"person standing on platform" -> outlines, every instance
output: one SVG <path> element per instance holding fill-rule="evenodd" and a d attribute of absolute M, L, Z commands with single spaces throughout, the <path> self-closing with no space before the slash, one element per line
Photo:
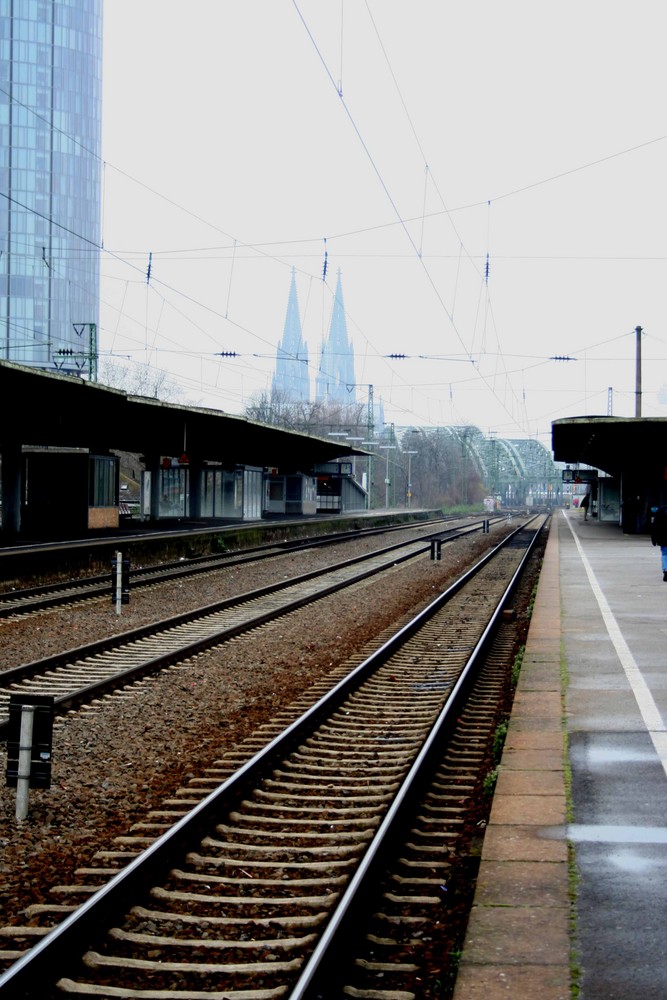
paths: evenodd
<path fill-rule="evenodd" d="M 659 546 L 661 550 L 661 563 L 663 574 L 663 581 L 667 583 L 667 506 L 661 506 L 656 511 L 651 526 L 651 541 L 654 546 Z"/>
<path fill-rule="evenodd" d="M 590 500 L 590 494 L 587 493 L 583 498 L 580 506 L 584 513 L 584 521 L 588 520 L 587 519 Z"/>

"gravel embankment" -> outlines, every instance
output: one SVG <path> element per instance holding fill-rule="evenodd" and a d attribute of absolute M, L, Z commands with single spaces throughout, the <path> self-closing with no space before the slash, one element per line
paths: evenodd
<path fill-rule="evenodd" d="M 52 789 L 31 792 L 29 818 L 19 825 L 15 818 L 15 790 L 3 788 L 0 797 L 0 906 L 6 923 L 13 922 L 23 908 L 33 902 L 45 902 L 50 886 L 75 882 L 74 871 L 162 802 L 186 782 L 304 692 L 311 683 L 355 653 L 405 613 L 423 607 L 464 569 L 476 554 L 499 541 L 508 529 L 502 526 L 485 536 L 479 535 L 443 546 L 441 561 L 430 561 L 428 554 L 378 582 L 373 579 L 197 657 L 185 668 L 170 669 L 143 683 L 132 696 L 106 697 L 93 712 L 72 716 L 54 728 Z M 167 617 L 373 548 L 381 543 L 354 541 L 327 551 L 316 549 L 282 558 L 271 564 L 259 563 L 134 592 L 118 617 L 109 599 L 12 621 L 0 621 L 1 665 L 3 669 Z"/>

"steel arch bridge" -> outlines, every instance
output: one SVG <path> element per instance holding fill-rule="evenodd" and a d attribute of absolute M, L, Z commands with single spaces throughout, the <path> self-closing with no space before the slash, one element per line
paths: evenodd
<path fill-rule="evenodd" d="M 490 493 L 507 503 L 550 502 L 560 493 L 560 472 L 556 467 L 550 451 L 536 439 L 506 439 L 490 435 L 486 437 L 480 429 L 471 425 L 455 425 L 442 428 L 452 442 L 460 447 L 462 456 L 470 461 L 479 478 L 486 484 Z"/>

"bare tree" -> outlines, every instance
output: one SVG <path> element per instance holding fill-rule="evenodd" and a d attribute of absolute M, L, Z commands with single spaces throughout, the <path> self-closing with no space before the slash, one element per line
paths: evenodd
<path fill-rule="evenodd" d="M 165 402 L 183 402 L 184 393 L 181 387 L 163 370 L 144 364 L 122 364 L 110 358 L 104 358 L 99 362 L 98 373 L 98 380 L 100 384 L 123 391 L 129 394 L 159 399 Z"/>
<path fill-rule="evenodd" d="M 247 418 L 287 429 L 324 437 L 332 431 L 345 431 L 352 437 L 365 437 L 366 429 L 363 423 L 365 408 L 363 404 L 344 405 L 340 403 L 329 403 L 295 400 L 282 389 L 274 389 L 256 394 L 243 412 Z"/>
<path fill-rule="evenodd" d="M 435 507 L 447 507 L 479 503 L 487 490 L 470 455 L 466 437 L 451 433 L 451 429 L 443 428 L 421 429 L 410 442 L 410 447 L 418 451 L 412 463 L 413 504 Z"/>
<path fill-rule="evenodd" d="M 476 428 L 443 428 L 416 429 L 400 443 L 393 433 L 393 427 L 388 425 L 374 438 L 379 449 L 372 463 L 372 506 L 378 508 L 384 506 L 386 498 L 385 469 L 391 482 L 390 503 L 401 505 L 407 500 L 409 469 L 412 485 L 412 504 L 436 508 L 479 503 L 487 491 L 472 456 L 472 438 L 482 433 Z M 296 401 L 282 390 L 259 392 L 245 409 L 245 415 L 250 419 L 322 437 L 341 432 L 341 452 L 345 451 L 345 436 L 366 440 L 369 433 L 366 404 L 356 403 L 347 406 L 339 403 Z M 414 452 L 411 461 L 408 451 Z"/>

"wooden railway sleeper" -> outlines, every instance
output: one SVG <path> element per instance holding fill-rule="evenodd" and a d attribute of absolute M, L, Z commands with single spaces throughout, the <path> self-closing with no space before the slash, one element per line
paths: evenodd
<path fill-rule="evenodd" d="M 242 839 L 243 843 L 239 844 L 230 844 L 223 841 L 216 844 L 216 848 L 229 849 L 241 854 L 241 862 L 245 863 L 243 859 L 246 854 L 252 856 L 253 851 L 257 845 L 253 843 L 249 844 L 245 842 L 248 836 L 248 830 L 231 827 L 223 824 L 217 827 L 217 832 L 228 839 L 237 836 Z M 413 828 L 410 833 L 410 837 L 414 840 L 421 841 L 436 841 L 430 845 L 431 853 L 442 851 L 444 838 L 450 845 L 452 839 L 451 833 L 446 839 L 441 834 L 437 835 L 432 831 L 423 829 L 423 824 L 430 825 L 430 821 L 423 816 L 417 821 L 421 827 Z M 306 856 L 311 857 L 313 848 L 313 834 L 311 833 L 303 838 L 307 843 L 303 846 L 297 849 L 300 856 Z M 273 847 L 275 863 L 279 865 L 284 862 L 283 851 L 283 846 Z M 352 740 L 356 739 L 356 734 L 349 730 L 349 716 L 344 720 L 345 724 L 343 727 L 345 736 Z M 260 836 L 264 841 L 271 834 L 264 830 Z M 264 905 L 271 905 L 273 897 L 269 897 L 270 898 L 261 901 Z M 210 881 L 212 877 L 210 874 L 202 873 L 202 879 Z M 326 906 L 330 905 L 330 897 L 336 893 L 330 893 L 324 902 Z M 180 873 L 185 878 L 192 880 L 192 874 Z M 415 727 L 423 732 L 423 724 Z M 397 734 L 390 732 L 389 736 L 393 739 Z M 360 767 L 358 758 L 355 762 L 355 767 Z M 256 822 L 256 819 L 248 819 L 244 822 Z M 164 963 L 158 963 L 162 970 L 165 968 Z M 225 897 L 225 905 L 229 901 L 230 897 Z M 276 967 L 274 962 L 271 967 L 274 971 Z M 244 900 L 244 904 L 248 906 L 248 901 Z M 266 854 L 263 847 L 261 853 Z M 199 966 L 197 971 L 201 971 L 201 966 Z M 207 906 L 211 901 L 207 899 Z M 285 838 L 281 834 L 281 840 Z M 281 883 L 281 889 L 285 887 Z M 386 723 L 382 728 L 386 728 Z M 291 835 L 290 840 L 294 839 Z M 235 822 L 234 818 L 231 822 Z"/>
<path fill-rule="evenodd" d="M 207 950 L 249 950 L 268 949 L 282 951 L 293 949 L 303 949 L 314 942 L 314 934 L 307 934 L 296 937 L 276 937 L 257 940 L 219 938 L 202 935 L 195 937 L 185 937 L 166 935 L 151 935 L 137 931 L 128 931 L 116 927 L 109 930 L 109 937 L 113 940 L 133 944 L 148 945 L 152 948 L 178 948 L 192 950 L 200 949 Z"/>
<path fill-rule="evenodd" d="M 382 763 L 377 758 L 379 751 L 363 755 L 359 753 L 351 754 L 348 741 L 348 754 L 347 758 L 338 753 L 331 755 L 335 758 L 336 764 L 315 763 L 321 758 L 326 758 L 326 747 L 318 752 L 314 751 L 309 753 L 295 753 L 290 760 L 282 762 L 281 767 L 288 770 L 292 767 L 300 773 L 302 769 L 311 774 L 339 772 L 343 767 L 352 772 L 350 776 L 354 778 L 354 772 L 362 772 L 367 768 L 369 763 L 375 768 L 379 765 L 401 764 L 408 766 L 411 759 L 410 753 L 401 748 L 384 747 L 382 751 L 383 757 Z M 365 776 L 369 777 L 368 769 Z"/>
<path fill-rule="evenodd" d="M 299 855 L 311 857 L 329 857 L 336 858 L 357 856 L 360 849 L 358 844 L 334 846 L 299 845 Z M 262 854 L 286 855 L 286 846 L 272 845 L 244 845 L 243 849 L 251 855 Z M 209 837 L 202 839 L 202 847 L 212 848 L 223 851 L 239 851 L 239 844 Z"/>
<path fill-rule="evenodd" d="M 268 861 L 260 859 L 243 860 L 229 857 L 209 855 L 202 855 L 194 852 L 186 856 L 186 861 L 196 866 L 201 863 L 218 869 L 227 868 L 264 873 L 275 870 L 301 873 L 305 871 L 324 872 L 349 871 L 353 866 L 355 861 L 354 857 L 342 858 L 330 858 L 322 860 L 310 859 L 306 861 L 283 860 L 275 861 Z"/>
<path fill-rule="evenodd" d="M 328 841 L 336 838 L 339 843 L 360 841 L 372 837 L 374 829 L 366 823 L 365 827 L 357 832 L 353 831 L 338 831 L 334 834 L 328 831 L 296 830 L 285 832 L 278 830 L 260 830 L 246 829 L 245 827 L 222 824 L 216 826 L 216 832 L 220 835 L 229 838 L 238 838 L 246 847 L 247 843 L 246 838 L 255 838 L 260 842 L 280 840 L 286 843 L 294 843 L 300 850 L 302 844 L 308 846 L 310 842 Z"/>
<path fill-rule="evenodd" d="M 335 817 L 328 815 L 322 815 L 323 812 L 329 813 L 328 809 L 323 808 L 318 814 L 318 810 L 309 810 L 310 816 L 293 816 L 286 810 L 277 810 L 278 814 L 271 814 L 261 815 L 254 812 L 236 813 L 230 813 L 229 819 L 241 829 L 248 825 L 273 826 L 280 825 L 281 829 L 289 832 L 293 829 L 312 828 L 315 823 L 331 828 L 343 829 L 349 827 L 360 827 L 367 828 L 372 819 L 366 809 L 358 810 L 361 815 L 347 815 Z"/>
<path fill-rule="evenodd" d="M 97 952 L 89 951 L 83 957 L 84 964 L 91 969 L 107 969 L 114 968 L 126 971 L 153 971 L 160 974 L 181 972 L 216 976 L 241 973 L 247 975 L 260 973 L 297 971 L 303 961 L 297 958 L 287 962 L 260 962 L 244 964 L 206 963 L 155 961 L 103 955 Z"/>
<path fill-rule="evenodd" d="M 291 795 L 288 803 L 284 797 L 277 797 L 272 801 L 267 802 L 261 801 L 242 802 L 243 808 L 252 812 L 252 815 L 259 817 L 274 817 L 280 814 L 297 819 L 305 819 L 310 818 L 319 821 L 324 818 L 328 821 L 334 820 L 342 821 L 348 818 L 359 821 L 358 817 L 371 814 L 371 808 L 364 804 L 357 806 L 351 806 L 347 804 L 349 800 L 343 799 L 339 801 L 346 802 L 345 806 L 339 807 L 331 804 L 331 799 L 327 798 L 326 803 L 315 800 L 312 805 L 293 805 Z M 304 798 L 298 801 L 304 802 L 313 800 Z M 387 795 L 387 801 L 392 800 Z"/>
<path fill-rule="evenodd" d="M 400 779 L 405 772 L 405 767 L 392 768 L 390 773 L 380 771 L 375 780 L 372 779 L 377 773 L 374 765 L 371 776 L 367 770 L 365 775 L 356 776 L 347 774 L 340 784 L 333 781 L 332 769 L 327 768 L 325 778 L 320 774 L 301 774 L 300 782 L 298 772 L 292 776 L 292 780 L 286 779 L 282 780 L 266 779 L 263 784 L 268 787 L 258 789 L 268 802 L 280 799 L 292 799 L 299 801 L 325 795 L 332 801 L 346 802 L 357 794 L 365 800 L 384 800 L 394 787 L 400 784 Z M 382 793 L 376 790 L 382 780 Z"/>
<path fill-rule="evenodd" d="M 155 922 L 202 925 L 207 924 L 213 928 L 222 927 L 235 927 L 242 928 L 248 925 L 248 918 L 222 916 L 209 913 L 203 916 L 187 912 L 177 912 L 151 909 L 141 906 L 133 906 L 129 914 L 138 919 Z M 268 929 L 283 928 L 289 930 L 295 928 L 311 929 L 320 926 L 327 917 L 327 911 L 298 915 L 274 915 L 263 917 L 252 917 L 252 923 L 255 927 Z M 181 893 L 171 893 L 169 901 L 187 903 L 198 900 L 189 894 Z"/>
<path fill-rule="evenodd" d="M 347 880 L 346 876 L 331 877 L 327 872 L 325 877 L 319 877 L 315 875 L 305 878 L 286 878 L 284 874 L 279 877 L 271 878 L 263 874 L 260 882 L 254 877 L 237 877 L 213 874 L 208 869 L 215 866 L 208 863 L 207 859 L 201 859 L 199 863 L 191 862 L 198 867 L 206 871 L 194 873 L 208 883 L 223 886 L 230 886 L 250 888 L 254 894 L 268 886 L 284 889 L 326 887 L 332 886 L 338 888 L 345 884 Z M 278 871 L 285 872 L 281 867 Z"/>
<path fill-rule="evenodd" d="M 300 752 L 293 753 L 290 759 L 282 762 L 282 767 L 303 770 L 312 774 L 337 768 L 350 774 L 352 778 L 364 772 L 369 776 L 368 768 L 369 764 L 381 774 L 383 767 L 392 767 L 409 766 L 415 743 L 413 739 L 402 741 L 400 748 L 393 739 L 383 745 L 376 742 L 368 746 L 356 745 L 352 732 L 346 743 L 346 749 L 330 749 L 325 742 L 320 747 L 302 748 Z"/>

